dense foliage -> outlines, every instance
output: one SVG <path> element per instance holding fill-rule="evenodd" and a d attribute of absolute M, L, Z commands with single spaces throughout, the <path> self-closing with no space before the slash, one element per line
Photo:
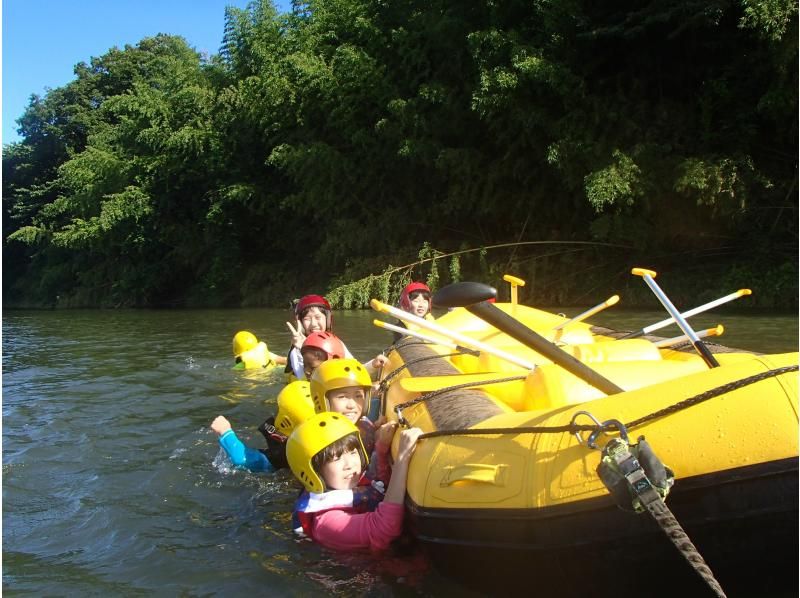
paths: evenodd
<path fill-rule="evenodd" d="M 629 268 L 636 265 L 674 273 L 683 294 L 695 296 L 750 286 L 759 305 L 791 306 L 797 303 L 797 4 L 792 0 L 668 0 L 658 3 L 627 0 L 610 5 L 582 1 L 509 0 L 455 3 L 438 0 L 312 0 L 295 3 L 291 14 L 280 14 L 266 1 L 226 10 L 224 38 L 218 56 L 202 57 L 179 37 L 160 35 L 76 65 L 74 81 L 32 100 L 18 123 L 23 141 L 3 147 L 4 300 L 7 305 L 280 305 L 306 291 L 328 291 L 372 273 L 369 284 L 333 292 L 342 304 L 359 304 L 358 292 L 391 292 L 391 272 L 441 282 L 466 276 L 498 281 L 504 270 L 528 279 L 531 301 L 587 302 L 630 283 Z M 433 257 L 461 251 L 454 260 Z M 503 244 L 500 250 L 465 251 Z"/>

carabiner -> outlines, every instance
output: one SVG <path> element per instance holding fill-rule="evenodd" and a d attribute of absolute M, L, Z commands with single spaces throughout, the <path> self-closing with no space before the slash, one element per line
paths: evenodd
<path fill-rule="evenodd" d="M 590 413 L 582 410 L 575 413 L 569 423 L 574 426 L 576 418 L 580 415 L 584 415 L 590 418 L 599 428 L 597 429 L 602 428 L 603 424 L 598 420 Z M 584 440 L 580 434 L 580 432 L 574 432 L 574 434 L 579 443 L 580 444 L 584 444 Z M 588 445 L 591 448 L 597 448 L 596 446 Z"/>
<path fill-rule="evenodd" d="M 609 419 L 602 423 L 599 428 L 592 432 L 591 433 L 587 441 L 587 447 L 600 450 L 596 443 L 598 437 L 600 433 L 604 433 L 607 431 L 614 430 L 618 431 L 620 437 L 625 443 L 629 443 L 629 441 L 626 426 L 616 419 Z"/>

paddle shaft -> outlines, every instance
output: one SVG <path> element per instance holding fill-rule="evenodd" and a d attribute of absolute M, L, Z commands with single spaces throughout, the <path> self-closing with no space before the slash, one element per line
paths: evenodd
<path fill-rule="evenodd" d="M 492 304 L 485 301 L 466 306 L 466 309 L 481 319 L 541 354 L 594 387 L 608 395 L 624 392 L 623 389 L 584 364 L 517 320 L 507 314 Z"/>
<path fill-rule="evenodd" d="M 477 340 L 448 329 L 435 323 L 374 299 L 370 303 L 371 307 L 377 311 L 389 314 L 405 322 L 411 322 L 422 328 L 429 330 L 465 346 L 490 354 L 528 370 L 536 368 L 534 364 Z"/>
<path fill-rule="evenodd" d="M 710 351 L 701 340 L 655 281 L 652 274 L 648 271 L 638 268 L 633 270 L 633 274 L 641 276 L 664 307 L 684 333 L 688 336 L 697 352 L 705 362 L 709 368 L 715 368 L 721 366 Z"/>
<path fill-rule="evenodd" d="M 607 300 L 599 304 L 563 323 L 553 328 L 554 331 L 561 330 L 575 323 L 580 322 L 597 313 L 607 308 L 616 304 L 619 300 L 619 295 L 614 295 Z"/>
<path fill-rule="evenodd" d="M 659 348 L 663 348 L 691 340 L 687 335 L 682 335 L 680 336 L 662 340 L 652 343 Z M 718 325 L 717 327 L 695 332 L 699 338 L 704 338 L 710 336 L 718 336 L 722 334 L 724 330 L 723 325 Z"/>
<path fill-rule="evenodd" d="M 479 352 L 475 350 L 444 339 L 439 339 L 410 329 L 394 325 L 377 319 L 372 321 L 375 326 L 386 329 L 399 334 L 411 336 L 430 343 L 439 345 L 473 355 L 479 355 Z"/>
<path fill-rule="evenodd" d="M 685 319 L 746 295 L 751 295 L 751 289 L 740 289 L 740 290 L 697 307 L 682 313 L 681 316 Z M 618 340 L 633 338 L 645 335 L 674 323 L 675 321 L 673 317 L 669 318 L 647 326 L 638 331 L 622 336 Z"/>

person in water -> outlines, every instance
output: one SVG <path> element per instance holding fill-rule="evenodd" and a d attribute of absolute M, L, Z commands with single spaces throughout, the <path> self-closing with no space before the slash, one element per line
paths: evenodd
<path fill-rule="evenodd" d="M 385 417 L 373 422 L 367 417 L 366 408 L 367 402 L 372 390 L 372 381 L 365 367 L 354 359 L 342 359 L 323 362 L 313 373 L 310 379 L 310 389 L 315 413 L 332 412 L 342 414 L 357 427 L 368 455 L 372 453 L 376 443 L 376 433 L 384 422 Z"/>
<path fill-rule="evenodd" d="M 259 342 L 256 336 L 251 331 L 239 331 L 233 336 L 232 347 L 233 353 L 235 360 L 234 365 L 234 369 L 247 369 L 266 368 L 276 365 L 286 365 L 286 358 L 269 351 L 267 345 L 264 341 Z"/>
<path fill-rule="evenodd" d="M 226 417 L 219 415 L 212 423 L 211 428 L 220 435 L 219 442 L 235 466 L 254 472 L 269 472 L 288 466 L 285 455 L 285 443 L 293 428 L 315 412 L 310 392 L 310 384 L 304 380 L 302 386 L 292 381 L 278 396 L 278 415 L 267 419 L 258 428 L 267 441 L 268 449 L 252 449 L 239 440 Z M 301 349 L 304 356 L 306 377 L 310 378 L 319 364 L 330 359 L 344 359 L 344 344 L 331 332 L 313 332 L 306 339 Z M 366 422 L 361 425 L 369 431 L 371 440 L 374 434 L 371 422 L 368 427 Z"/>
<path fill-rule="evenodd" d="M 385 494 L 380 483 L 370 481 L 364 474 L 367 468 L 367 455 L 357 429 L 349 418 L 333 412 L 324 412 L 314 416 L 295 429 L 287 442 L 287 455 L 291 471 L 305 488 L 295 503 L 292 520 L 295 532 L 328 548 L 338 550 L 384 550 L 401 534 L 404 511 L 404 501 L 409 464 L 418 438 L 422 432 L 419 428 L 411 428 L 400 433 L 398 453 Z M 388 459 L 389 442 L 379 444 L 381 459 Z M 396 428 L 395 423 L 386 425 L 394 435 Z"/>
<path fill-rule="evenodd" d="M 300 351 L 303 361 L 303 367 L 305 378 L 310 381 L 311 376 L 315 370 L 321 363 L 330 359 L 344 359 L 346 356 L 346 348 L 339 338 L 331 332 L 325 332 L 315 331 L 308 335 L 302 345 Z"/>
<path fill-rule="evenodd" d="M 235 467 L 255 472 L 270 473 L 289 466 L 285 455 L 285 441 L 295 427 L 314 415 L 314 408 L 308 380 L 291 382 L 279 394 L 277 398 L 278 412 L 276 416 L 267 420 L 259 428 L 267 441 L 268 449 L 254 449 L 244 444 L 237 436 L 228 419 L 220 415 L 213 420 L 210 427 L 219 436 L 218 440 Z"/>
<path fill-rule="evenodd" d="M 429 287 L 425 284 L 421 282 L 411 282 L 402 289 L 398 303 L 399 308 L 415 316 L 429 320 L 434 320 L 431 311 L 431 292 Z M 392 341 L 396 342 L 404 337 L 401 333 L 395 332 Z M 406 323 L 398 319 L 398 326 L 407 327 Z"/>
<path fill-rule="evenodd" d="M 322 295 L 306 295 L 297 302 L 294 312 L 296 323 L 286 322 L 292 336 L 292 345 L 286 358 L 287 364 L 284 371 L 288 375 L 293 375 L 295 379 L 303 379 L 306 375 L 301 349 L 307 337 L 314 332 L 332 332 L 333 324 L 332 309 L 329 302 Z M 380 354 L 365 364 L 369 371 L 371 377 L 375 377 L 380 369 L 388 360 L 384 355 Z M 354 357 L 344 345 L 345 357 L 350 358 Z"/>

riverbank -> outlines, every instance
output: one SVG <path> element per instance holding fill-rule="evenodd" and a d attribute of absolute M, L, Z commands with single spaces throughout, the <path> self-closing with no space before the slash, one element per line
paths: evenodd
<path fill-rule="evenodd" d="M 622 307 L 647 309 L 659 304 L 641 279 L 630 274 L 631 267 L 640 266 L 657 270 L 659 283 L 675 304 L 687 308 L 707 302 L 746 287 L 753 293 L 737 301 L 734 307 L 738 310 L 777 310 L 783 313 L 797 312 L 798 306 L 798 264 L 790 262 L 726 262 L 670 257 L 643 257 L 627 259 L 615 254 L 604 260 L 600 252 L 578 256 L 531 256 L 488 262 L 478 256 L 474 259 L 437 258 L 374 274 L 365 269 L 375 262 L 351 267 L 341 274 L 323 279 L 313 273 L 302 274 L 260 268 L 245 273 L 239 286 L 226 289 L 205 289 L 202 283 L 186 288 L 184 294 L 145 300 L 100 289 L 79 287 L 47 299 L 38 298 L 34 293 L 13 292 L 6 288 L 3 299 L 4 309 L 233 308 L 289 308 L 293 299 L 307 292 L 321 292 L 329 297 L 335 309 L 366 309 L 371 298 L 375 297 L 393 304 L 403 285 L 410 279 L 426 281 L 434 290 L 458 280 L 478 280 L 496 286 L 500 300 L 508 300 L 509 290 L 502 277 L 508 272 L 527 282 L 520 290 L 520 301 L 532 306 L 545 305 L 566 307 L 593 305 L 615 294 L 620 295 Z"/>

